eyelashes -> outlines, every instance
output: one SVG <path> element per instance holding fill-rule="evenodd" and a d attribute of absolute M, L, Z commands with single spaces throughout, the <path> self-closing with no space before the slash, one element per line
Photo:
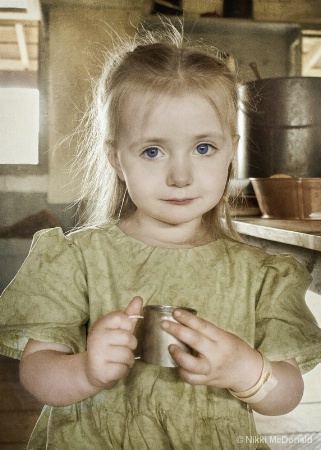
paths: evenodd
<path fill-rule="evenodd" d="M 200 155 L 205 155 L 205 156 L 213 154 L 216 150 L 216 149 L 212 144 L 206 143 L 199 143 L 193 150 L 193 154 Z M 147 159 L 157 159 L 161 157 L 165 156 L 164 152 L 157 147 L 149 147 L 142 152 L 143 157 Z"/>

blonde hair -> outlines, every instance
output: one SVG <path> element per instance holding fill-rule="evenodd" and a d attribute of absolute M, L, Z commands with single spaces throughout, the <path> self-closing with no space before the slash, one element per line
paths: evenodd
<path fill-rule="evenodd" d="M 206 96 L 218 113 L 223 126 L 232 135 L 236 135 L 237 99 L 237 84 L 235 76 L 226 63 L 224 54 L 216 49 L 203 46 L 196 46 L 186 42 L 182 32 L 167 23 L 163 30 L 154 32 L 145 31 L 143 36 L 139 35 L 117 46 L 114 52 L 107 54 L 101 75 L 94 89 L 93 102 L 80 126 L 81 130 L 79 153 L 80 170 L 83 177 L 82 191 L 79 199 L 85 203 L 85 214 L 82 218 L 82 224 L 88 226 L 98 226 L 108 221 L 122 219 L 130 216 L 136 208 L 128 194 L 125 183 L 119 178 L 109 162 L 110 155 L 116 151 L 119 133 L 121 133 L 123 107 L 133 93 L 153 96 L 153 101 L 163 95 L 191 92 Z M 204 223 L 209 225 L 215 237 L 229 236 L 235 237 L 224 196 L 216 207 L 204 215 Z M 226 220 L 222 222 L 224 215 Z"/>

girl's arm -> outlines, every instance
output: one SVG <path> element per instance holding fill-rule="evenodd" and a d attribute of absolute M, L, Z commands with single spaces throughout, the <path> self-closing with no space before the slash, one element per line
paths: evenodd
<path fill-rule="evenodd" d="M 173 315 L 179 323 L 167 321 L 161 322 L 164 329 L 197 351 L 197 357 L 186 353 L 178 347 L 173 345 L 169 348 L 173 358 L 180 367 L 180 375 L 183 380 L 191 384 L 206 385 L 230 389 L 235 392 L 246 391 L 255 386 L 261 376 L 263 364 L 262 355 L 251 347 L 244 341 L 238 337 L 217 327 L 213 324 L 183 310 L 176 310 Z M 263 415 L 282 415 L 294 409 L 301 400 L 303 393 L 303 380 L 295 359 L 291 360 L 271 363 L 273 375 L 277 380 L 277 384 L 263 399 L 256 403 L 250 404 L 251 408 Z"/>
<path fill-rule="evenodd" d="M 141 297 L 135 297 L 127 307 L 125 313 L 116 312 L 108 314 L 100 319 L 91 327 L 87 341 L 87 351 L 77 354 L 71 354 L 70 349 L 67 345 L 29 340 L 22 355 L 20 366 L 20 379 L 23 386 L 41 402 L 53 406 L 66 406 L 80 401 L 90 397 L 105 389 L 110 389 L 116 385 L 118 381 L 126 376 L 136 360 L 132 351 L 137 347 L 137 341 L 133 334 L 134 323 L 127 315 L 140 314 L 142 303 Z"/>
<path fill-rule="evenodd" d="M 70 354 L 70 348 L 61 344 L 47 343 L 33 340 L 29 340 L 23 353 L 20 364 L 20 380 L 23 386 L 36 398 L 42 403 L 52 406 L 66 406 L 77 402 L 94 395 L 103 389 L 95 386 L 90 383 L 86 374 L 86 352 L 77 354 Z"/>

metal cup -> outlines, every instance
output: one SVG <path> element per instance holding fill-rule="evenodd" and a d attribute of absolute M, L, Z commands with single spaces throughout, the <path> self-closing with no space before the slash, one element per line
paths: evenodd
<path fill-rule="evenodd" d="M 198 314 L 196 310 L 190 308 L 177 306 L 153 305 L 148 305 L 143 308 L 143 315 L 131 315 L 130 318 L 135 319 L 143 319 L 136 325 L 135 334 L 138 340 L 138 346 L 136 352 L 137 356 L 136 358 L 146 363 L 152 364 L 165 367 L 177 367 L 168 350 L 169 345 L 175 344 L 188 353 L 192 354 L 192 349 L 188 346 L 164 330 L 160 325 L 163 320 L 168 320 L 177 322 L 173 316 L 173 311 L 176 309 L 182 309 L 194 314 Z"/>

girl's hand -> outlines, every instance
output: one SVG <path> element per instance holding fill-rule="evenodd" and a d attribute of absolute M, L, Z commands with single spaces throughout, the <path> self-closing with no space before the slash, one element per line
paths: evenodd
<path fill-rule="evenodd" d="M 85 365 L 85 369 L 88 380 L 91 385 L 99 388 L 108 389 L 113 387 L 121 379 L 127 376 L 128 372 L 134 364 L 135 358 L 133 351 L 137 345 L 137 341 L 133 333 L 135 322 L 127 316 L 140 314 L 143 302 L 141 297 L 134 297 L 127 307 L 125 313 L 118 312 L 114 312 L 107 314 L 93 324 L 90 330 L 87 341 L 87 355 Z"/>
<path fill-rule="evenodd" d="M 221 329 L 213 324 L 186 311 L 178 309 L 174 311 L 174 317 L 179 323 L 168 321 L 163 321 L 162 326 L 165 330 L 189 346 L 197 352 L 197 356 L 190 355 L 175 345 L 171 345 L 169 349 L 174 360 L 178 364 L 181 378 L 190 384 L 212 386 L 231 389 L 235 391 L 244 391 L 255 385 L 260 377 L 262 369 L 262 358 L 259 352 L 250 347 L 247 343 L 235 335 Z"/>

